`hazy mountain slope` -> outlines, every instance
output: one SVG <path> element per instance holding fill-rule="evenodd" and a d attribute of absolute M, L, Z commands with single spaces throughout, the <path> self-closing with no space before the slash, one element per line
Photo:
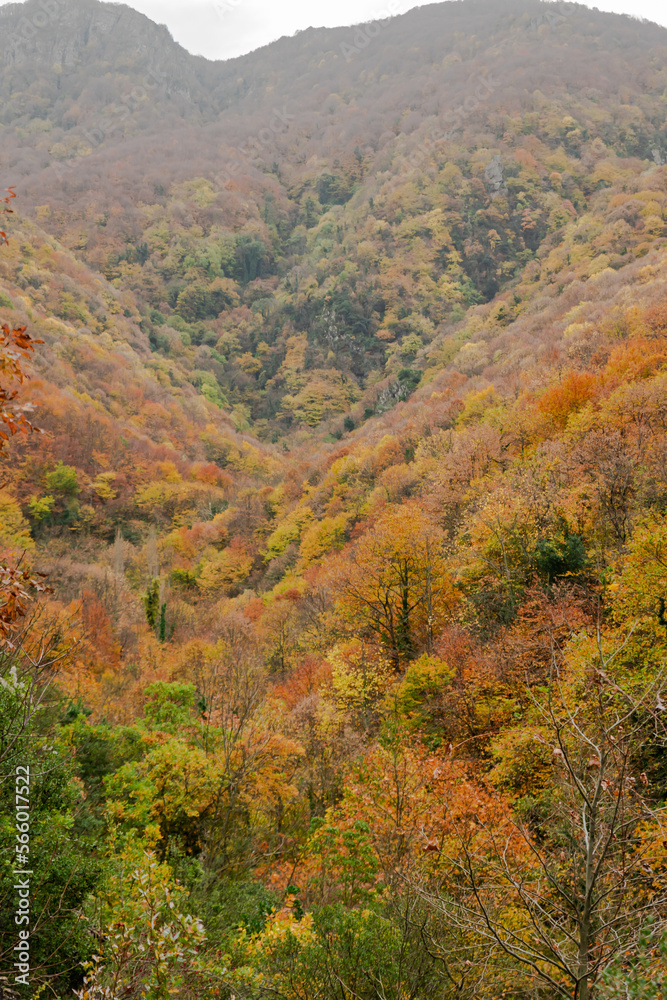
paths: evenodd
<path fill-rule="evenodd" d="M 229 412 L 238 428 L 274 439 L 289 432 L 293 445 L 320 422 L 337 436 L 407 398 L 423 379 L 422 399 L 449 377 L 512 379 L 531 357 L 525 317 L 565 290 L 573 302 L 586 280 L 608 269 L 618 272 L 664 241 L 664 70 L 665 32 L 639 22 L 571 6 L 554 18 L 542 4 L 443 4 L 421 9 L 372 29 L 310 30 L 231 63 L 215 64 L 192 58 L 145 18 L 120 5 L 58 3 L 44 28 L 35 4 L 3 7 L 3 168 L 20 187 L 21 205 L 70 249 L 65 272 L 35 224 L 3 264 L 7 291 L 52 321 L 50 339 L 88 338 L 104 364 L 76 373 L 85 352 L 57 344 L 58 354 L 75 359 L 73 369 L 41 362 L 55 384 L 84 394 L 116 421 L 127 419 L 127 404 L 109 398 L 122 343 L 157 409 L 147 424 L 143 406 L 129 420 L 160 447 L 166 442 L 190 459 L 205 457 L 194 428 L 210 419 L 227 433 Z M 159 409 L 176 414 L 199 407 L 188 444 L 177 441 L 182 418 L 159 416 Z M 491 300 L 491 328 L 480 332 L 476 311 L 462 324 L 467 308 Z M 502 348 L 481 347 L 498 336 L 517 345 L 508 361 Z M 75 257 L 103 273 L 97 279 Z"/>
<path fill-rule="evenodd" d="M 32 539 L 8 527 L 6 507 L 0 532 L 0 549 L 15 556 L 23 547 L 50 573 L 61 599 L 72 599 L 81 593 L 82 583 L 105 575 L 103 551 L 121 527 L 125 538 L 143 544 L 151 527 L 164 526 L 163 515 L 194 521 L 211 519 L 230 506 L 241 490 L 256 489 L 279 476 L 279 464 L 269 451 L 238 431 L 212 374 L 198 367 L 195 348 L 185 348 L 177 334 L 168 360 L 152 352 L 148 337 L 138 328 L 131 298 L 94 273 L 31 223 L 15 219 L 0 264 L 0 322 L 15 326 L 28 325 L 33 336 L 40 339 L 31 368 L 32 379 L 22 389 L 23 398 L 37 401 L 41 433 L 16 443 L 10 455 L 3 454 L 3 496 L 13 512 L 21 508 L 32 523 Z M 71 473 L 69 485 L 57 477 L 64 463 Z"/>
<path fill-rule="evenodd" d="M 34 3 L 3 8 L 3 168 L 40 224 L 126 296 L 126 306 L 157 358 L 170 359 L 195 386 L 212 379 L 219 403 L 235 408 L 237 422 L 266 438 L 331 423 L 354 406 L 354 422 L 411 394 L 437 344 L 447 338 L 470 306 L 513 288 L 555 255 L 558 272 L 568 264 L 555 250 L 564 240 L 586 245 L 592 268 L 622 267 L 663 233 L 661 201 L 642 196 L 643 176 L 665 155 L 664 58 L 666 32 L 636 21 L 569 6 L 556 16 L 539 3 L 433 5 L 372 28 L 305 32 L 231 63 L 215 64 L 189 56 L 147 19 L 122 6 L 70 1 L 56 4 L 48 25 Z M 67 310 L 26 266 L 15 278 L 65 321 Z M 506 320 L 521 312 L 515 300 Z"/>

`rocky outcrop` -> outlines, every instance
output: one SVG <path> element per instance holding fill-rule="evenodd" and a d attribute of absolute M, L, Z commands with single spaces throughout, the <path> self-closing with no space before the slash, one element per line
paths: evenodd
<path fill-rule="evenodd" d="M 12 75 L 34 73 L 35 77 L 78 74 L 82 90 L 94 80 L 99 81 L 110 74 L 121 77 L 128 92 L 141 87 L 150 88 L 159 85 L 166 95 L 178 94 L 198 102 L 205 96 L 205 89 L 199 76 L 205 68 L 205 60 L 193 57 L 174 41 L 166 27 L 152 22 L 149 18 L 129 7 L 121 4 L 102 3 L 97 0 L 27 0 L 27 3 L 0 6 L 0 97 L 10 98 Z M 109 97 L 117 99 L 119 94 L 109 92 Z"/>

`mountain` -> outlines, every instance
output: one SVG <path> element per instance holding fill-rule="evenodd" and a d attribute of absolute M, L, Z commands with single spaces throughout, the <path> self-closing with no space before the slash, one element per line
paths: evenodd
<path fill-rule="evenodd" d="M 47 575 L 50 588 L 18 649 L 0 655 L 0 765 L 20 746 L 61 791 L 36 798 L 36 898 L 50 931 L 33 936 L 37 987 L 89 999 L 112 995 L 315 998 L 520 998 L 645 996 L 664 976 L 664 701 L 667 457 L 667 30 L 639 19 L 537 0 L 461 0 L 350 28 L 310 29 L 227 63 L 190 56 L 162 29 L 126 6 L 86 0 L 32 0 L 0 8 L 0 185 L 16 189 L 0 255 L 0 322 L 38 339 L 18 400 L 35 402 L 39 434 L 15 436 L 1 448 L 0 543 L 6 566 Z M 44 695 L 43 709 L 31 715 L 13 665 Z M 14 926 L 2 910 L 0 952 L 14 949 Z"/>
<path fill-rule="evenodd" d="M 7 59 L 3 59 L 3 168 L 38 221 L 108 280 L 130 291 L 154 347 L 163 325 L 214 351 L 203 367 L 214 372 L 225 398 L 249 411 L 256 433 L 275 438 L 297 424 L 314 426 L 357 403 L 360 415 L 376 407 L 377 387 L 400 395 L 407 390 L 386 380 L 385 352 L 411 336 L 426 345 L 465 309 L 506 289 L 562 220 L 585 211 L 606 179 L 586 177 L 596 160 L 659 161 L 667 154 L 662 97 L 665 31 L 649 25 L 570 6 L 551 23 L 540 4 L 452 3 L 417 9 L 382 26 L 304 32 L 251 55 L 220 65 L 190 56 L 141 16 L 123 6 L 61 2 L 48 25 L 20 44 L 23 6 L 3 7 Z M 313 372 L 324 398 L 313 406 L 283 378 L 289 335 L 308 339 L 302 369 Z M 420 282 L 413 262 L 405 258 L 407 217 L 422 220 L 426 274 Z M 229 322 L 248 331 L 240 340 L 225 328 Z M 26 4 L 27 21 L 39 19 L 39 6 Z M 412 193 L 418 173 L 428 189 Z M 466 158 L 472 146 L 478 149 L 475 165 Z M 403 271 L 398 289 L 391 266 Z M 508 188 L 503 212 L 495 209 Z"/>

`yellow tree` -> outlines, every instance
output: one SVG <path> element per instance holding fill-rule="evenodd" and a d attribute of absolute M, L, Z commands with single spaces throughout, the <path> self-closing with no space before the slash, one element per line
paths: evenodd
<path fill-rule="evenodd" d="M 457 602 L 457 595 L 445 560 L 445 534 L 431 523 L 423 509 L 415 501 L 387 508 L 351 551 L 340 567 L 340 609 L 343 619 L 353 633 L 376 643 L 388 654 L 395 668 L 422 652 L 432 652 L 434 638 L 445 624 Z"/>

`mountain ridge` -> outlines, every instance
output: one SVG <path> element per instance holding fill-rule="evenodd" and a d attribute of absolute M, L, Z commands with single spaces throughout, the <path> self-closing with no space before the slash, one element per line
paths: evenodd
<path fill-rule="evenodd" d="M 129 279 L 134 288 L 131 312 L 154 344 L 179 335 L 197 342 L 203 368 L 214 373 L 223 393 L 263 422 L 262 435 L 284 432 L 290 379 L 280 381 L 290 335 L 307 336 L 304 363 L 330 399 L 322 410 L 325 425 L 337 408 L 365 398 L 362 411 L 375 408 L 376 383 L 387 402 L 403 398 L 417 382 L 431 341 L 449 337 L 447 323 L 461 319 L 466 308 L 511 286 L 529 259 L 558 239 L 557 228 L 586 210 L 608 179 L 585 176 L 610 155 L 607 174 L 667 158 L 663 107 L 658 97 L 667 32 L 656 33 L 642 23 L 573 6 L 550 22 L 541 3 L 519 0 L 502 7 L 473 1 L 420 8 L 388 24 L 349 60 L 342 53 L 355 29 L 322 29 L 273 43 L 277 61 L 253 55 L 210 66 L 180 50 L 185 76 L 202 86 L 192 67 L 223 74 L 219 87 L 198 106 L 191 90 L 144 84 L 146 66 L 131 51 L 116 73 L 89 75 L 82 63 L 63 75 L 48 68 L 23 92 L 18 77 L 4 109 L 2 164 L 43 226 L 119 287 Z M 408 214 L 420 218 L 429 277 L 441 298 L 437 306 L 427 293 L 403 236 Z M 249 323 L 256 330 L 239 354 L 250 373 L 239 369 L 226 323 Z M 413 272 L 392 290 L 382 274 L 392 257 Z M 284 51 L 301 51 L 301 65 L 290 59 L 291 91 L 280 90 Z M 194 223 L 211 248 L 202 259 L 188 231 Z M 334 234 L 348 241 L 349 277 L 335 246 Z M 68 2 L 67 11 L 107 11 L 94 2 Z M 93 67 L 104 64 L 96 41 L 84 48 Z M 421 172 L 429 195 L 409 194 Z M 109 7 L 117 25 L 135 13 Z M 393 189 L 401 183 L 408 201 L 394 205 Z M 403 33 L 406 37 L 400 72 L 394 56 Z M 406 365 L 381 360 L 390 347 Z M 339 367 L 345 389 L 329 383 Z M 419 347 L 411 354 L 404 345 L 412 336 Z M 235 92 L 223 93 L 234 73 Z M 342 73 L 347 83 L 333 92 Z M 420 197 L 431 212 L 416 208 Z M 38 111 L 50 99 L 53 111 Z M 218 99 L 226 108 L 211 112 Z"/>

